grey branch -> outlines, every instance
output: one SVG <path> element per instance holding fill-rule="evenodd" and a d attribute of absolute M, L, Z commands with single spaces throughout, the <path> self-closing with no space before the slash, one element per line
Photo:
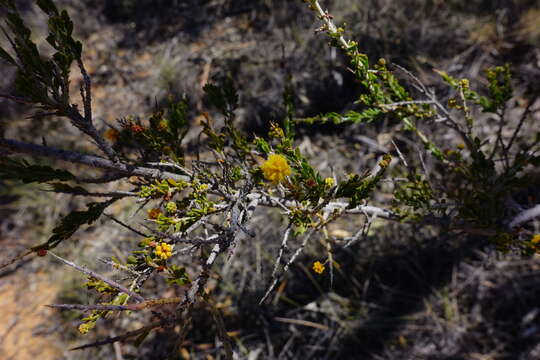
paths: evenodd
<path fill-rule="evenodd" d="M 274 268 L 271 276 L 273 280 L 276 276 L 284 251 L 287 247 L 287 243 L 289 238 L 289 236 L 291 229 L 291 225 L 289 225 L 286 230 L 283 236 L 282 242 L 279 250 L 278 257 L 274 266 Z"/>
<path fill-rule="evenodd" d="M 104 305 L 98 304 L 94 305 L 74 304 L 50 304 L 45 306 L 58 309 L 65 310 L 79 310 L 88 311 L 92 310 L 107 311 L 126 311 L 139 310 L 132 306 L 126 305 L 128 306 L 120 305 Z"/>
<path fill-rule="evenodd" d="M 375 215 L 379 218 L 398 221 L 402 218 L 397 214 L 389 210 L 369 205 L 361 205 L 352 209 L 346 209 L 349 203 L 341 202 L 330 202 L 320 210 L 324 212 L 331 212 L 334 210 L 344 210 L 345 213 L 350 214 L 361 214 L 369 216 Z M 246 196 L 251 200 L 259 199 L 258 205 L 283 208 L 281 207 L 291 208 L 300 206 L 299 202 L 290 200 L 286 201 L 277 197 L 265 196 L 257 193 L 253 193 Z"/>
<path fill-rule="evenodd" d="M 36 144 L 23 142 L 17 140 L 0 138 L 0 148 L 6 149 L 12 152 L 56 159 L 72 163 L 80 164 L 92 167 L 124 173 L 126 176 L 137 176 L 153 178 L 169 178 L 178 181 L 189 181 L 189 177 L 168 172 L 121 163 L 116 163 L 107 159 L 93 155 L 88 155 Z"/>
<path fill-rule="evenodd" d="M 116 282 L 105 277 L 93 271 L 69 261 L 49 251 L 48 253 L 65 264 L 74 268 L 79 271 L 104 282 L 114 288 L 128 295 L 139 302 L 143 302 L 146 300 L 142 296 L 132 291 L 120 284 L 116 283 Z"/>
<path fill-rule="evenodd" d="M 516 216 L 509 222 L 508 227 L 513 228 L 534 218 L 540 216 L 540 204 L 539 204 L 534 207 L 526 210 L 522 212 Z"/>
<path fill-rule="evenodd" d="M 70 349 L 71 350 L 79 350 L 87 348 L 100 346 L 114 343 L 120 341 L 148 332 L 152 330 L 168 324 L 172 323 L 177 320 L 175 318 L 166 319 L 161 321 L 138 329 L 119 336 L 114 337 L 110 337 L 96 342 L 83 345 Z"/>
<path fill-rule="evenodd" d="M 305 247 L 315 231 L 316 230 L 312 228 L 304 237 L 304 239 L 299 248 L 297 248 L 295 252 L 289 260 L 285 265 L 281 274 L 281 275 L 286 274 L 289 268 L 294 262 L 298 256 L 302 253 Z M 259 305 L 263 304 L 268 297 L 272 292 L 281 278 L 281 276 L 275 276 L 271 284 L 268 288 L 264 295 L 259 302 Z"/>

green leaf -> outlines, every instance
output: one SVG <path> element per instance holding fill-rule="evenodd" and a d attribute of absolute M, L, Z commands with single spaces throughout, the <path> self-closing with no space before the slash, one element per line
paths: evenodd
<path fill-rule="evenodd" d="M 291 139 L 294 137 L 294 116 L 296 109 L 294 102 L 294 95 L 295 97 L 294 91 L 290 83 L 286 88 L 283 94 L 283 102 L 287 113 L 284 119 L 283 124 L 283 128 L 286 138 Z"/>
<path fill-rule="evenodd" d="M 13 1 L 9 0 L 0 0 L 0 6 L 5 7 L 10 9 L 14 9 L 15 7 Z"/>
<path fill-rule="evenodd" d="M 25 25 L 22 19 L 14 7 L 13 8 L 14 11 L 10 12 L 6 15 L 6 22 L 13 32 L 15 34 L 19 36 L 25 40 L 29 40 L 31 33 L 30 29 Z"/>
<path fill-rule="evenodd" d="M 259 151 L 260 151 L 265 154 L 269 154 L 271 150 L 270 145 L 263 139 L 259 137 L 256 137 L 254 141 Z"/>
<path fill-rule="evenodd" d="M 17 66 L 17 64 L 14 58 L 6 51 L 1 47 L 0 48 L 0 58 L 4 59 L 7 62 L 15 66 Z"/>
<path fill-rule="evenodd" d="M 93 289 L 100 293 L 112 293 L 114 294 L 118 293 L 118 290 L 101 280 L 91 277 L 89 277 L 87 281 L 84 284 L 85 287 L 90 290 Z"/>
<path fill-rule="evenodd" d="M 191 283 L 191 281 L 186 271 L 185 267 L 181 267 L 174 265 L 173 265 L 169 267 L 170 275 L 166 280 L 167 283 L 172 284 L 176 284 L 182 286 Z"/>
<path fill-rule="evenodd" d="M 39 182 L 40 183 L 56 180 L 65 181 L 74 180 L 75 176 L 68 171 L 59 169 L 55 169 L 49 166 L 33 165 L 28 165 L 25 161 L 19 162 L 6 158 L 0 158 L 0 179 L 11 180 L 19 180 L 25 183 Z"/>
<path fill-rule="evenodd" d="M 351 110 L 344 114 L 340 114 L 335 112 L 330 112 L 325 114 L 321 114 L 314 117 L 300 119 L 295 120 L 299 122 L 304 122 L 308 124 L 320 123 L 323 124 L 329 122 L 336 124 L 349 123 L 370 123 L 376 120 L 383 114 L 383 110 L 376 108 L 369 108 L 360 112 Z"/>
<path fill-rule="evenodd" d="M 73 187 L 69 185 L 68 184 L 55 182 L 50 184 L 52 187 L 51 191 L 59 193 L 72 194 L 77 194 L 81 195 L 88 194 L 88 192 L 85 188 L 78 186 Z"/>
<path fill-rule="evenodd" d="M 146 330 L 148 331 L 145 331 L 136 338 L 134 342 L 134 346 L 138 348 L 146 338 L 149 335 L 150 331 L 151 330 Z"/>
<path fill-rule="evenodd" d="M 213 84 L 207 83 L 203 88 L 209 102 L 219 110 L 223 113 L 226 112 L 226 101 L 222 93 L 221 89 L 217 86 Z"/>
<path fill-rule="evenodd" d="M 170 102 L 168 112 L 168 116 L 169 124 L 172 134 L 177 138 L 183 139 L 189 128 L 188 113 L 188 105 L 187 100 L 185 98 L 177 102 Z"/>
<path fill-rule="evenodd" d="M 56 15 L 58 14 L 58 10 L 52 0 L 37 0 L 36 2 L 43 12 L 50 16 Z"/>
<path fill-rule="evenodd" d="M 223 82 L 221 87 L 213 84 L 206 84 L 203 89 L 210 103 L 218 109 L 221 113 L 227 117 L 230 117 L 233 112 L 238 106 L 238 95 L 234 86 L 233 82 L 231 78 L 227 77 Z"/>
<path fill-rule="evenodd" d="M 87 205 L 88 210 L 84 211 L 74 211 L 62 218 L 60 222 L 53 230 L 53 234 L 46 243 L 33 247 L 33 250 L 42 248 L 51 249 L 55 247 L 63 241 L 71 237 L 82 225 L 86 224 L 90 225 L 100 217 L 102 213 L 113 201 L 109 199 L 109 201 L 98 203 L 91 203 Z"/>

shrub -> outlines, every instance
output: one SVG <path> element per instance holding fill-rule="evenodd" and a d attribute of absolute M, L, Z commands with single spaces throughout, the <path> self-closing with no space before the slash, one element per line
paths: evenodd
<path fill-rule="evenodd" d="M 29 256 L 51 256 L 89 276 L 85 286 L 106 299 L 98 304 L 53 304 L 54 308 L 90 311 L 77 328 L 83 335 L 98 325 L 98 321 L 112 313 L 142 312 L 174 303 L 170 315 L 126 334 L 79 347 L 83 349 L 136 337 L 139 344 L 154 328 L 179 326 L 183 337 L 196 303 L 208 303 L 227 357 L 232 358 L 233 348 L 220 315 L 205 289 L 218 258 L 231 256 L 240 239 L 257 237 L 251 217 L 259 207 L 277 208 L 284 220 L 280 249 L 276 255 L 270 283 L 260 301 L 261 307 L 308 243 L 320 238 L 327 248 L 325 261 L 314 260 L 310 267 L 318 274 L 334 272 L 333 247 L 348 246 L 366 234 L 375 219 L 434 227 L 440 232 L 459 232 L 485 237 L 500 251 L 517 251 L 525 255 L 540 252 L 540 242 L 527 223 L 540 215 L 540 205 L 529 207 L 516 201 L 515 196 L 533 182 L 530 174 L 538 168 L 540 134 L 522 134 L 521 129 L 536 110 L 530 99 L 515 124 L 510 126 L 508 104 L 516 100 L 509 65 L 491 67 L 485 71 L 487 88 L 480 92 L 472 89 L 468 79 L 459 79 L 441 71 L 436 71 L 453 94 L 446 102 L 405 68 L 382 59 L 373 62 L 362 52 L 360 44 L 345 37 L 345 28 L 335 26 L 331 15 L 324 11 L 317 0 L 304 1 L 323 24 L 318 30 L 327 34 L 330 45 L 344 53 L 361 89 L 355 108 L 345 113 L 331 112 L 308 118 L 296 117 L 294 89 L 286 89 L 282 100 L 287 114 L 281 121 L 269 124 L 270 132 L 264 137 L 246 135 L 238 129 L 234 115 L 240 101 L 232 78 L 203 87 L 209 103 L 221 114 L 219 119 L 205 113 L 197 154 L 190 157 L 183 141 L 193 125 L 189 120 L 187 98 L 171 101 L 144 120 L 130 116 L 120 118 L 114 128 L 99 132 L 92 115 L 92 86 L 82 58 L 83 45 L 73 38 L 73 25 L 66 11 L 60 11 L 51 0 L 35 1 L 47 16 L 49 33 L 46 39 L 53 50 L 50 56 L 39 50 L 12 0 L 0 0 L 6 13 L 7 37 L 13 49 L 0 49 L 0 58 L 17 69 L 14 93 L 0 96 L 35 107 L 35 118 L 63 117 L 95 144 L 95 153 L 88 154 L 0 137 L 0 147 L 10 153 L 1 157 L 0 179 L 49 184 L 51 191 L 91 198 L 86 209 L 72 212 L 60 220 L 47 242 L 36 244 L 4 267 Z M 404 142 L 394 144 L 393 154 L 381 154 L 374 169 L 358 174 L 325 174 L 315 168 L 299 148 L 294 134 L 298 124 L 370 124 L 385 121 L 391 123 L 407 138 L 422 145 L 421 150 Z M 147 209 L 146 225 L 139 228 L 114 220 L 140 238 L 125 259 L 110 258 L 109 263 L 128 277 L 120 283 L 57 255 L 51 250 L 64 245 L 81 226 L 94 223 L 114 204 L 121 201 L 141 202 Z M 185 295 L 178 297 L 142 296 L 146 282 L 154 272 L 165 279 L 171 288 L 184 287 Z M 367 219 L 354 236 L 338 238 L 328 236 L 328 225 L 350 214 Z M 58 160 L 94 170 L 100 175 L 80 176 L 82 170 L 41 165 L 38 158 Z M 488 113 L 497 120 L 496 132 L 481 136 L 478 113 Z M 70 92 L 70 74 L 75 67 L 82 75 L 79 106 Z M 450 132 L 460 141 L 453 144 L 439 144 L 429 135 L 430 128 Z M 293 238 L 300 242 L 286 261 L 285 253 Z M 115 184 L 116 191 L 99 191 L 101 184 Z M 379 193 L 389 193 L 391 201 L 379 201 Z"/>

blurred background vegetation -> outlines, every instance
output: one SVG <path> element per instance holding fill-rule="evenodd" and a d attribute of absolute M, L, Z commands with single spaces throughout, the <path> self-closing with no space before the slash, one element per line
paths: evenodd
<path fill-rule="evenodd" d="M 325 258 L 323 244 L 314 244 L 288 275 L 269 306 L 256 305 L 266 287 L 279 244 L 279 213 L 257 213 L 260 225 L 253 243 L 243 243 L 230 264 L 216 267 L 211 295 L 224 315 L 227 329 L 244 359 L 540 359 L 540 259 L 495 252 L 485 239 L 462 235 L 439 235 L 434 229 L 375 222 L 367 238 L 346 249 L 335 249 L 337 268 L 332 289 L 327 273 L 319 277 L 309 270 L 313 261 Z M 293 88 L 299 116 L 311 116 L 327 111 L 347 111 L 358 97 L 358 88 L 343 56 L 327 45 L 325 37 L 314 32 L 318 25 L 301 0 L 61 0 L 56 3 L 69 11 L 84 47 L 84 58 L 93 82 L 94 114 L 103 131 L 118 118 L 129 115 L 144 117 L 169 97 L 188 96 L 193 128 L 187 144 L 195 149 L 202 111 L 208 111 L 201 88 L 206 82 L 230 75 L 241 93 L 238 125 L 249 133 L 265 135 L 269 121 L 283 117 L 282 93 L 287 85 Z M 445 89 L 432 70 L 444 70 L 459 78 L 470 78 L 474 89 L 483 86 L 482 71 L 488 66 L 512 63 L 517 97 L 509 105 L 517 117 L 529 97 L 540 92 L 540 6 L 537 0 L 406 0 L 324 1 L 338 24 L 346 23 L 347 32 L 373 60 L 381 57 L 407 68 L 445 97 Z M 150 319 L 137 313 L 121 319 L 112 318 L 83 339 L 77 334 L 78 314 L 51 312 L 40 306 L 46 303 L 93 301 L 92 295 L 82 287 L 82 277 L 44 257 L 23 262 L 0 272 L 1 318 L 6 319 L 0 327 L 0 359 L 29 359 L 39 354 L 44 359 L 164 359 L 179 335 L 173 331 L 152 334 L 138 349 L 131 342 L 76 352 L 64 351 L 68 347 L 137 328 Z M 3 260 L 47 238 L 60 215 L 83 206 L 81 200 L 41 191 L 39 187 L 0 181 L 0 238 Z M 322 169 L 350 172 L 369 168 L 378 155 L 389 150 L 389 138 L 395 135 L 393 124 L 381 124 L 300 128 L 298 145 Z M 28 109 L 0 98 L 0 131 L 7 136 L 69 148 L 90 149 L 74 129 L 60 119 L 30 120 Z M 112 222 L 107 220 L 79 232 L 61 254 L 105 273 L 113 270 L 101 262 L 88 262 L 109 253 L 121 258 L 139 241 Z M 183 359 L 214 359 L 222 356 L 210 312 L 201 305 L 179 354 Z M 29 0 L 17 1 L 41 43 L 45 20 Z M 138 206 L 123 201 L 109 211 L 137 225 Z M 1 62 L 0 93 L 13 87 L 13 70 Z M 354 218 L 333 227 L 334 234 L 349 234 L 362 225 Z M 155 291 L 164 297 L 167 286 L 157 277 L 150 280 Z M 435 142 L 454 144 L 443 131 L 434 130 Z M 538 187 L 525 195 L 533 203 L 540 203 Z M 524 130 L 536 132 L 540 119 L 537 114 Z M 492 131 L 489 117 L 484 121 L 486 134 Z M 74 90 L 80 81 L 74 73 Z"/>

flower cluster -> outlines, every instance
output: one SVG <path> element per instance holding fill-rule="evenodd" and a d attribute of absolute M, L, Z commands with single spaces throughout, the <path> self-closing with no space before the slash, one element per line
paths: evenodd
<path fill-rule="evenodd" d="M 312 266 L 313 271 L 319 274 L 322 274 L 325 270 L 325 266 L 320 261 L 316 261 L 315 263 L 314 261 L 313 268 Z"/>
<path fill-rule="evenodd" d="M 177 210 L 177 204 L 173 201 L 171 201 L 166 204 L 166 209 L 168 213 L 175 213 Z"/>
<path fill-rule="evenodd" d="M 328 187 L 332 187 L 335 183 L 333 178 L 329 177 L 325 179 L 325 185 Z"/>
<path fill-rule="evenodd" d="M 281 155 L 275 154 L 271 154 L 265 162 L 261 166 L 265 179 L 275 184 L 282 182 L 285 178 L 291 174 L 291 169 L 285 157 Z"/>
<path fill-rule="evenodd" d="M 172 245 L 162 242 L 161 243 L 157 245 L 154 252 L 156 256 L 162 259 L 162 260 L 166 260 L 172 256 Z"/>

